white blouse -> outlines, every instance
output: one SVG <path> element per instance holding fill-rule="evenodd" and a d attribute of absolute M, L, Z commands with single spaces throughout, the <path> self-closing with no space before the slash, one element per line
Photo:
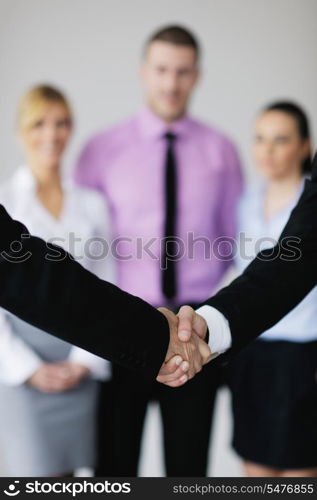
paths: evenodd
<path fill-rule="evenodd" d="M 110 240 L 110 222 L 109 213 L 104 198 L 95 191 L 74 185 L 70 180 L 63 182 L 64 198 L 64 204 L 60 218 L 56 219 L 42 204 L 36 195 L 36 183 L 31 172 L 26 166 L 22 166 L 4 183 L 0 187 L 0 202 L 14 219 L 18 220 L 24 224 L 32 234 L 62 247 L 74 256 L 83 266 L 101 278 L 111 282 L 115 282 L 115 265 L 107 245 Z M 0 307 L 0 382 L 10 385 L 22 384 L 38 369 L 42 362 L 38 355 L 20 338 L 13 331 L 7 319 L 8 312 Z M 110 363 L 103 359 L 73 345 L 67 360 L 85 365 L 89 368 L 93 377 L 104 380 L 110 377 Z"/>

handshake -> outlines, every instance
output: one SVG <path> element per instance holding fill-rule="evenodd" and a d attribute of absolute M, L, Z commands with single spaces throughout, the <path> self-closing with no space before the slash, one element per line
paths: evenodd
<path fill-rule="evenodd" d="M 168 322 L 170 330 L 170 340 L 164 363 L 162 365 L 156 380 L 171 387 L 178 387 L 184 384 L 202 370 L 203 365 L 209 362 L 213 357 L 211 350 L 205 340 L 208 331 L 207 324 L 204 318 L 198 314 L 190 306 L 182 306 L 176 316 L 172 311 L 162 307 L 158 309 L 166 318 Z"/>

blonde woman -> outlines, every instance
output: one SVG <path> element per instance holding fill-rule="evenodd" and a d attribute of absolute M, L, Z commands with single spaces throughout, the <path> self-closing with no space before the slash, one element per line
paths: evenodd
<path fill-rule="evenodd" d="M 106 361 L 47 334 L 40 333 L 37 329 L 5 311 L 0 309 L 0 438 L 10 475 L 19 476 L 58 476 L 71 474 L 78 467 L 94 467 L 95 455 L 95 418 L 98 380 L 109 377 L 109 368 Z M 0 189 L 0 202 L 5 205 L 10 215 L 24 223 L 33 234 L 46 240 L 50 240 L 67 250 L 87 268 L 108 281 L 114 281 L 114 267 L 110 255 L 106 256 L 109 237 L 109 222 L 107 209 L 103 200 L 96 192 L 76 187 L 64 177 L 62 170 L 62 156 L 71 136 L 72 126 L 72 114 L 67 100 L 59 90 L 42 84 L 26 92 L 20 103 L 18 115 L 18 131 L 25 157 L 25 162 Z M 48 247 L 48 258 L 58 258 Z"/>

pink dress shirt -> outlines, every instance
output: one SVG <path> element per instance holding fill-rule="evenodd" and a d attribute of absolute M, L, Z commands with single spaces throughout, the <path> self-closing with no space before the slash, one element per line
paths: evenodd
<path fill-rule="evenodd" d="M 147 109 L 128 121 L 96 135 L 86 144 L 78 160 L 75 177 L 79 184 L 99 190 L 107 199 L 112 219 L 114 240 L 111 248 L 117 257 L 118 286 L 129 292 L 141 297 L 156 306 L 167 303 L 161 291 L 160 250 L 164 233 L 164 178 L 165 158 L 167 143 L 163 136 L 167 130 L 176 133 L 175 149 L 178 183 L 178 224 L 177 237 L 183 240 L 180 259 L 177 263 L 178 295 L 175 299 L 175 305 L 201 301 L 208 298 L 230 264 L 229 247 L 220 238 L 235 238 L 236 228 L 236 208 L 242 185 L 241 170 L 237 153 L 231 142 L 215 129 L 187 116 L 168 125 Z M 220 253 L 227 255 L 225 259 L 220 258 Z"/>

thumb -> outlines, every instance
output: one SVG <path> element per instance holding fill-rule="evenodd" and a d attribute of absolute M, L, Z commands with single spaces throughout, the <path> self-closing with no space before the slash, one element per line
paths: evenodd
<path fill-rule="evenodd" d="M 178 336 L 181 341 L 185 342 L 189 341 L 193 332 L 194 324 L 193 326 L 195 316 L 195 312 L 193 308 L 189 306 L 182 306 L 179 311 L 177 315 L 179 319 L 178 326 Z"/>
<path fill-rule="evenodd" d="M 208 327 L 206 322 L 205 319 L 196 312 L 195 313 L 193 323 L 193 328 L 195 332 L 200 338 L 204 340 L 206 338 Z"/>
<path fill-rule="evenodd" d="M 212 358 L 213 356 L 209 346 L 208 345 L 205 341 L 201 340 L 199 342 L 198 348 L 203 360 L 203 365 L 204 365 L 209 362 Z"/>

